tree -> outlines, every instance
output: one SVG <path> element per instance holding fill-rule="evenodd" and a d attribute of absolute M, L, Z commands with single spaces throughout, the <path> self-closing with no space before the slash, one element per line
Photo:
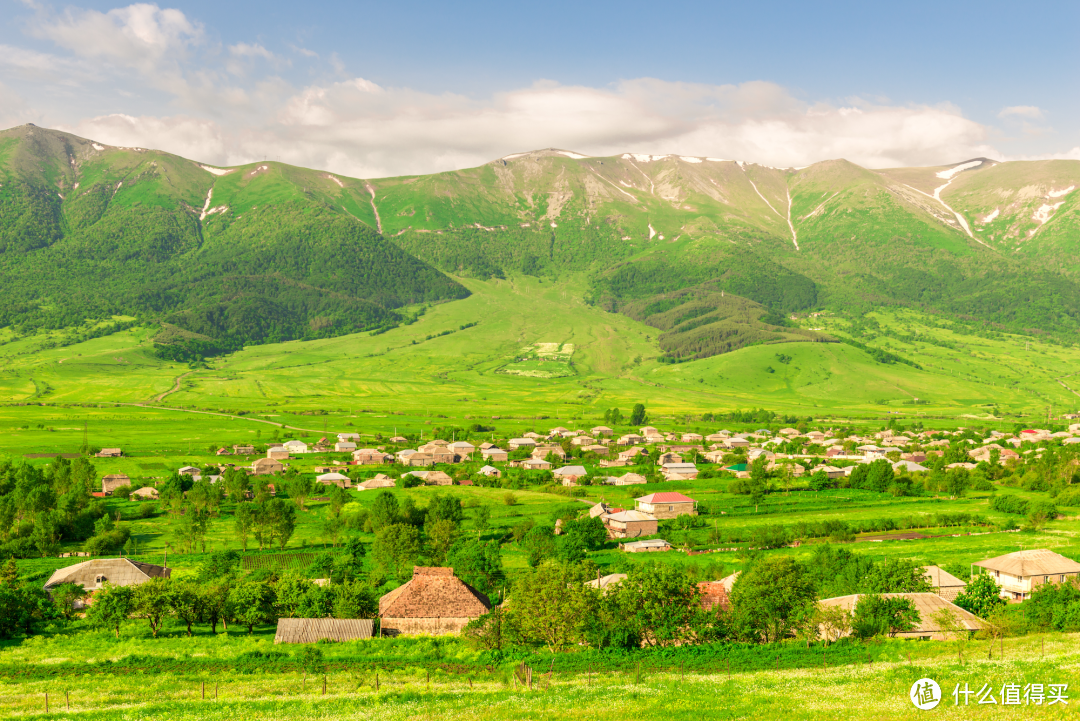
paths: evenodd
<path fill-rule="evenodd" d="M 994 579 L 988 574 L 978 574 L 957 597 L 953 603 L 981 618 L 988 618 L 996 611 L 1003 608 L 1007 605 L 1005 600 L 1000 595 L 1000 588 Z"/>
<path fill-rule="evenodd" d="M 636 403 L 633 407 L 628 425 L 635 426 L 640 426 L 648 422 L 645 406 L 641 403 Z"/>
<path fill-rule="evenodd" d="M 564 526 L 564 535 L 568 537 L 573 536 L 579 539 L 584 547 L 591 551 L 601 550 L 608 539 L 607 530 L 599 517 L 567 521 Z"/>
<path fill-rule="evenodd" d="M 227 467 L 224 473 L 223 479 L 225 491 L 231 502 L 238 504 L 243 502 L 247 493 L 251 488 L 250 476 L 244 471 L 237 468 Z"/>
<path fill-rule="evenodd" d="M 474 526 L 478 533 L 482 533 L 490 527 L 490 507 L 483 505 L 479 505 L 473 513 L 473 520 Z"/>
<path fill-rule="evenodd" d="M 175 582 L 167 590 L 164 600 L 172 614 L 184 623 L 189 637 L 193 635 L 192 628 L 193 624 L 204 619 L 207 615 L 208 605 L 206 594 L 193 584 L 185 582 Z"/>
<path fill-rule="evenodd" d="M 505 578 L 498 544 L 494 541 L 460 540 L 454 544 L 447 556 L 446 562 L 453 568 L 456 576 L 492 599 Z"/>
<path fill-rule="evenodd" d="M 522 547 L 527 553 L 527 561 L 530 567 L 537 567 L 545 560 L 551 558 L 556 553 L 556 545 L 553 530 L 546 526 L 533 526 L 524 536 L 521 542 Z"/>
<path fill-rule="evenodd" d="M 851 630 L 852 618 L 850 613 L 839 605 L 819 605 L 819 619 L 825 640 L 831 643 L 848 634 Z"/>
<path fill-rule="evenodd" d="M 96 627 L 114 630 L 116 639 L 119 639 L 121 623 L 133 612 L 133 586 L 115 586 L 107 581 L 102 588 L 95 593 L 94 600 L 87 613 L 87 617 L 91 624 Z"/>
<path fill-rule="evenodd" d="M 344 489 L 338 486 L 330 486 L 328 495 L 329 501 L 329 512 L 332 517 L 337 518 L 339 517 L 344 507 L 353 500 L 352 496 Z"/>
<path fill-rule="evenodd" d="M 164 620 L 170 613 L 168 598 L 172 589 L 170 580 L 163 578 L 153 578 L 148 581 L 135 587 L 132 599 L 132 613 L 137 617 L 146 619 L 149 623 L 152 634 L 156 638 Z M 97 603 L 97 598 L 91 607 Z"/>
<path fill-rule="evenodd" d="M 412 565 L 420 551 L 420 533 L 416 527 L 408 524 L 393 524 L 383 528 L 377 533 L 372 553 L 375 563 L 384 569 L 391 576 L 401 578 L 408 567 Z"/>
<path fill-rule="evenodd" d="M 64 583 L 52 587 L 49 591 L 58 611 L 64 619 L 69 621 L 74 617 L 75 611 L 75 604 L 85 599 L 89 594 L 81 585 L 73 583 Z"/>
<path fill-rule="evenodd" d="M 370 618 L 378 615 L 378 600 L 370 587 L 358 580 L 330 586 L 333 618 L 343 619 Z"/>
<path fill-rule="evenodd" d="M 258 625 L 272 623 L 277 620 L 274 604 L 274 591 L 269 584 L 251 581 L 242 583 L 229 590 L 229 604 L 235 620 L 242 625 L 248 628 L 249 635 L 253 633 L 253 626 Z"/>
<path fill-rule="evenodd" d="M 246 503 L 238 503 L 234 512 L 234 532 L 241 542 L 243 550 L 247 550 L 248 537 L 253 531 L 256 524 L 256 516 L 255 509 L 252 504 Z M 260 551 L 262 548 L 262 543 L 260 539 Z"/>
<path fill-rule="evenodd" d="M 874 593 L 861 595 L 854 612 L 852 624 L 854 635 L 863 639 L 881 635 L 895 636 L 896 633 L 910 631 L 918 627 L 920 616 L 913 602 L 909 599 L 897 596 L 885 597 Z"/>
<path fill-rule="evenodd" d="M 257 505 L 256 511 L 254 532 L 262 549 L 264 541 L 267 545 L 271 545 L 276 541 L 281 549 L 285 548 L 295 529 L 296 519 L 296 506 L 280 498 L 275 498 Z"/>
<path fill-rule="evenodd" d="M 296 477 L 286 481 L 286 490 L 289 496 L 294 500 L 301 511 L 306 511 L 305 503 L 307 499 L 314 494 L 315 486 L 315 482 L 313 478 L 307 475 L 297 475 Z"/>
<path fill-rule="evenodd" d="M 372 529 L 377 533 L 382 529 L 388 526 L 398 523 L 399 515 L 399 506 L 398 501 L 395 495 L 387 490 L 382 490 L 376 497 L 371 507 L 370 518 L 372 525 Z"/>
<path fill-rule="evenodd" d="M 231 576 L 222 576 L 212 583 L 201 587 L 202 599 L 203 620 L 211 625 L 212 633 L 216 634 L 216 625 L 220 620 L 227 634 L 229 621 L 232 617 L 232 608 L 230 604 L 230 592 L 234 581 Z"/>
<path fill-rule="evenodd" d="M 455 524 L 451 519 L 441 518 L 433 522 L 429 522 L 425 527 L 427 537 L 430 545 L 432 560 L 435 565 L 443 565 L 447 555 L 457 536 L 457 529 Z"/>
<path fill-rule="evenodd" d="M 635 645 L 642 644 L 650 646 L 678 644 L 694 640 L 700 631 L 705 616 L 700 604 L 700 593 L 696 585 L 680 568 L 666 564 L 651 563 L 631 568 L 626 579 L 609 590 L 601 602 L 610 608 L 605 615 L 609 618 L 621 619 Z"/>
<path fill-rule="evenodd" d="M 426 523 L 432 523 L 439 520 L 449 520 L 456 526 L 462 522 L 464 515 L 460 501 L 452 496 L 435 493 L 429 501 L 426 511 Z"/>
<path fill-rule="evenodd" d="M 599 602 L 599 591 L 585 584 L 587 572 L 581 566 L 547 561 L 520 577 L 514 588 L 508 615 L 525 640 L 544 644 L 552 654 L 583 641 L 586 627 Z"/>
<path fill-rule="evenodd" d="M 732 588 L 731 601 L 740 635 L 768 642 L 776 642 L 788 636 L 794 629 L 797 622 L 816 601 L 814 584 L 806 568 L 796 560 L 783 557 L 774 557 L 758 561 L 740 575 Z"/>
<path fill-rule="evenodd" d="M 203 551 L 205 551 L 205 540 L 210 524 L 210 511 L 203 509 L 198 509 L 190 505 L 185 510 L 176 527 L 175 534 L 177 542 L 185 547 L 188 551 L 201 545 Z"/>

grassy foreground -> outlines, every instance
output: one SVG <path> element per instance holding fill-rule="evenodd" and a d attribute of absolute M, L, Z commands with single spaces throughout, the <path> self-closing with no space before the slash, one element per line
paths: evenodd
<path fill-rule="evenodd" d="M 597 719 L 901 719 L 926 717 L 957 718 L 1075 718 L 1079 696 L 1064 704 L 1031 706 L 979 705 L 973 695 L 968 706 L 956 707 L 951 692 L 957 683 L 976 692 L 989 683 L 998 695 L 1004 683 L 1059 683 L 1077 687 L 1079 654 L 1076 634 L 1005 640 L 1006 659 L 986 659 L 989 642 L 969 644 L 964 664 L 958 663 L 952 643 L 886 642 L 895 660 L 837 667 L 727 673 L 723 667 L 707 673 L 639 672 L 634 668 L 588 674 L 534 673 L 532 690 L 522 687 L 507 670 L 447 666 L 431 673 L 419 666 L 382 670 L 366 663 L 328 673 L 324 696 L 321 676 L 301 672 L 238 674 L 161 673 L 129 675 L 83 675 L 51 680 L 9 681 L 0 686 L 0 713 L 7 717 L 103 719 L 319 719 Z M 943 700 L 933 711 L 918 711 L 907 698 L 911 684 L 925 676 L 938 681 Z M 49 694 L 51 715 L 44 716 L 45 693 Z M 11 652 L 7 650 L 0 661 L 10 661 Z M 69 694 L 71 709 L 66 709 L 65 692 Z"/>

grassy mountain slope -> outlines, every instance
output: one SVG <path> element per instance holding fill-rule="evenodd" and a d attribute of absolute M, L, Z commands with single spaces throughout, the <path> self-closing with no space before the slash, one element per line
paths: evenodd
<path fill-rule="evenodd" d="M 108 147 L 62 133 L 24 126 L 0 133 L 0 278 L 6 290 L 0 305 L 0 323 L 23 329 L 64 327 L 119 314 L 160 319 L 206 337 L 206 343 L 238 348 L 239 343 L 331 335 L 398 323 L 402 317 L 394 310 L 406 305 L 466 296 L 465 288 L 381 238 L 364 220 L 362 185 L 352 180 L 349 187 L 329 174 L 274 164 L 253 165 L 218 174 L 174 155 L 141 149 Z"/>

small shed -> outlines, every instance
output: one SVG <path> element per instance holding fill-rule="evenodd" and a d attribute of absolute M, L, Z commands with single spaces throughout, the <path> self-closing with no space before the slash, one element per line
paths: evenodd
<path fill-rule="evenodd" d="M 380 598 L 379 607 L 382 635 L 391 636 L 410 634 L 422 634 L 439 635 L 458 634 L 468 622 L 490 611 L 491 605 L 487 596 L 473 588 L 455 576 L 451 567 L 414 567 L 414 575 L 410 581 Z"/>
<path fill-rule="evenodd" d="M 133 498 L 149 500 L 156 500 L 159 498 L 159 494 L 156 488 L 147 486 L 132 492 L 131 497 Z"/>
<path fill-rule="evenodd" d="M 396 483 L 394 479 L 384 474 L 378 474 L 374 477 L 357 484 L 357 490 L 368 490 L 384 488 L 391 488 L 395 487 Z"/>
<path fill-rule="evenodd" d="M 96 454 L 96 457 L 104 458 L 117 457 L 122 457 L 122 450 L 119 448 L 104 448 Z"/>
<path fill-rule="evenodd" d="M 345 641 L 369 639 L 373 636 L 374 623 L 372 619 L 291 618 L 283 618 L 278 620 L 274 643 L 314 643 L 325 640 L 338 642 Z"/>
<path fill-rule="evenodd" d="M 443 471 L 432 471 L 425 474 L 424 481 L 425 485 L 449 486 L 453 484 L 453 478 Z"/>
<path fill-rule="evenodd" d="M 641 552 L 663 552 L 671 550 L 671 546 L 666 540 L 660 539 L 649 539 L 647 540 L 634 541 L 620 544 L 620 550 L 630 553 Z"/>
<path fill-rule="evenodd" d="M 261 458 L 254 461 L 252 465 L 252 473 L 255 475 L 271 475 L 283 472 L 284 466 L 279 460 L 270 458 Z"/>
<path fill-rule="evenodd" d="M 325 485 L 335 485 L 343 489 L 351 487 L 351 481 L 346 475 L 336 472 L 331 472 L 316 476 L 316 482 Z"/>

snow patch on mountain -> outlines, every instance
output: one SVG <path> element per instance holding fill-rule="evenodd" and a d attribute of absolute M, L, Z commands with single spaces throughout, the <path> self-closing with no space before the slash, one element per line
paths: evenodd
<path fill-rule="evenodd" d="M 1000 209 L 996 209 L 990 213 L 980 220 L 978 222 L 982 224 L 986 224 L 991 222 L 997 218 L 1000 213 Z"/>
<path fill-rule="evenodd" d="M 343 188 L 344 186 L 340 179 L 332 175 L 328 174 L 326 177 L 331 180 L 338 184 L 339 186 Z"/>
<path fill-rule="evenodd" d="M 1063 205 L 1065 201 L 1061 201 L 1055 204 L 1043 204 L 1036 210 L 1032 217 L 1032 219 L 1043 225 L 1048 222 L 1055 212 Z"/>
<path fill-rule="evenodd" d="M 1061 190 L 1052 190 L 1048 192 L 1047 196 L 1050 198 L 1057 198 L 1062 197 L 1070 193 L 1075 189 L 1075 185 L 1070 185 L 1069 187 Z"/>
<path fill-rule="evenodd" d="M 692 163 L 701 163 L 703 159 L 695 157 L 679 156 L 679 159 L 685 162 Z"/>
<path fill-rule="evenodd" d="M 711 162 L 729 162 L 728 160 L 716 158 L 708 157 L 704 159 Z"/>
<path fill-rule="evenodd" d="M 106 148 L 105 147 L 97 143 L 92 143 L 92 146 L 95 150 L 102 151 Z"/>
<path fill-rule="evenodd" d="M 936 173 L 936 177 L 943 179 L 950 179 L 958 173 L 964 170 L 978 166 L 982 164 L 983 160 L 973 160 L 958 165 L 946 170 Z"/>
<path fill-rule="evenodd" d="M 561 150 L 559 151 L 555 151 L 569 158 L 574 159 L 586 159 L 590 156 L 583 155 L 569 151 L 565 151 Z"/>
<path fill-rule="evenodd" d="M 216 176 L 222 176 L 232 171 L 229 169 L 222 169 L 200 164 L 199 167 L 204 170 Z"/>
<path fill-rule="evenodd" d="M 649 240 L 653 239 L 657 234 L 651 223 L 648 225 L 649 235 Z"/>

